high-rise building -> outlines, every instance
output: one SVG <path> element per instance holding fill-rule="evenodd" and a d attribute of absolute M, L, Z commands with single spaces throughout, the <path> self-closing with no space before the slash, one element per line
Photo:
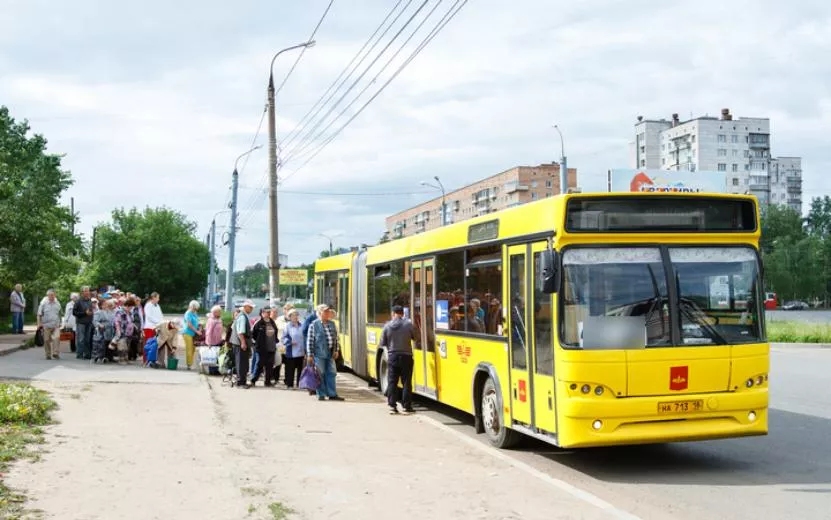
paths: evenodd
<path fill-rule="evenodd" d="M 639 117 L 635 127 L 635 140 L 632 155 L 633 167 L 637 168 L 692 171 L 725 171 L 727 190 L 732 193 L 749 193 L 755 195 L 761 202 L 787 205 L 798 211 L 802 211 L 802 180 L 801 157 L 773 157 L 771 151 L 770 119 L 766 118 L 733 117 L 728 109 L 722 109 L 720 118 L 705 116 L 680 122 L 678 114 L 673 114 L 671 120 L 652 120 Z"/>
<path fill-rule="evenodd" d="M 555 195 L 560 193 L 560 165 L 555 163 L 536 166 L 518 166 L 445 194 L 447 224 L 460 221 Z M 394 239 L 412 235 L 436 228 L 441 227 L 441 207 L 442 197 L 440 196 L 421 204 L 402 211 L 386 218 L 387 238 Z M 568 168 L 567 184 L 570 189 L 576 186 L 576 169 Z"/>

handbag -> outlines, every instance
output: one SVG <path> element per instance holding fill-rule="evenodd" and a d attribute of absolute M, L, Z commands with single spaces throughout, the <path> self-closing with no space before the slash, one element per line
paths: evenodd
<path fill-rule="evenodd" d="M 303 370 L 301 374 L 299 385 L 300 389 L 313 390 L 317 390 L 321 384 L 320 376 L 315 366 L 306 366 Z"/>
<path fill-rule="evenodd" d="M 43 329 L 40 327 L 38 327 L 34 338 L 34 342 L 36 346 L 40 347 L 44 346 L 44 338 Z"/>

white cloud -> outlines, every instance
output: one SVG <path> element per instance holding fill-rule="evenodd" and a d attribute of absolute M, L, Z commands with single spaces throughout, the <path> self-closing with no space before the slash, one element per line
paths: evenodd
<path fill-rule="evenodd" d="M 449 190 L 516 165 L 550 162 L 560 155 L 559 141 L 551 126 L 556 121 L 565 133 L 570 166 L 578 168 L 582 186 L 600 190 L 607 168 L 628 165 L 628 146 L 636 116 L 702 115 L 728 106 L 736 116 L 763 116 L 772 118 L 774 154 L 804 156 L 805 196 L 831 193 L 831 182 L 824 174 L 831 166 L 825 138 L 831 131 L 831 62 L 831 7 L 821 0 L 784 4 L 775 0 L 675 4 L 641 0 L 556 4 L 543 0 L 509 3 L 498 0 L 479 0 L 470 2 L 424 52 L 334 142 L 295 175 L 302 158 L 288 164 L 280 198 L 281 248 L 294 261 L 308 261 L 329 244 L 318 233 L 343 232 L 340 246 L 377 241 L 386 215 L 435 196 L 431 193 L 382 197 L 359 197 L 291 194 L 291 190 L 344 193 L 422 191 L 419 182 L 438 174 Z M 28 118 L 35 130 L 48 136 L 51 151 L 62 153 L 77 182 L 72 189 L 85 233 L 114 206 L 168 205 L 198 221 L 203 236 L 214 214 L 225 209 L 234 159 L 249 148 L 263 109 L 268 60 L 277 49 L 304 40 L 329 1 L 317 0 L 300 3 L 248 2 L 231 7 L 219 2 L 149 0 L 138 6 L 92 0 L 61 4 L 40 0 L 7 2 L 1 15 L 8 29 L 0 37 L 0 97 L 17 118 Z M 335 2 L 332 12 L 277 101 L 279 137 L 285 138 L 385 16 L 390 4 L 374 0 Z M 264 261 L 268 251 L 266 197 L 260 190 L 268 165 L 264 149 L 253 153 L 240 175 L 243 230 L 238 239 L 238 267 Z M 277 61 L 274 72 L 279 82 L 297 55 L 286 54 Z M 226 265 L 227 248 L 221 250 L 220 265 Z M 257 142 L 265 145 L 265 126 Z M 217 219 L 227 225 L 227 213 Z"/>

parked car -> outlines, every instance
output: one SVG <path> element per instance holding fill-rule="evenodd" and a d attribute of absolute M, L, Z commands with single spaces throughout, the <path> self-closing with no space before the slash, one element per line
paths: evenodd
<path fill-rule="evenodd" d="M 807 303 L 800 301 L 788 301 L 783 304 L 781 308 L 783 310 L 805 310 L 809 309 L 809 305 Z"/>

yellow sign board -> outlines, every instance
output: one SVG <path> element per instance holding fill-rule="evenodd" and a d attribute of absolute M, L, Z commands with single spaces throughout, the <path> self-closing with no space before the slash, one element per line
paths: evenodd
<path fill-rule="evenodd" d="M 280 285 L 293 285 L 306 286 L 308 283 L 308 271 L 305 269 L 280 269 L 280 279 L 279 281 Z"/>

